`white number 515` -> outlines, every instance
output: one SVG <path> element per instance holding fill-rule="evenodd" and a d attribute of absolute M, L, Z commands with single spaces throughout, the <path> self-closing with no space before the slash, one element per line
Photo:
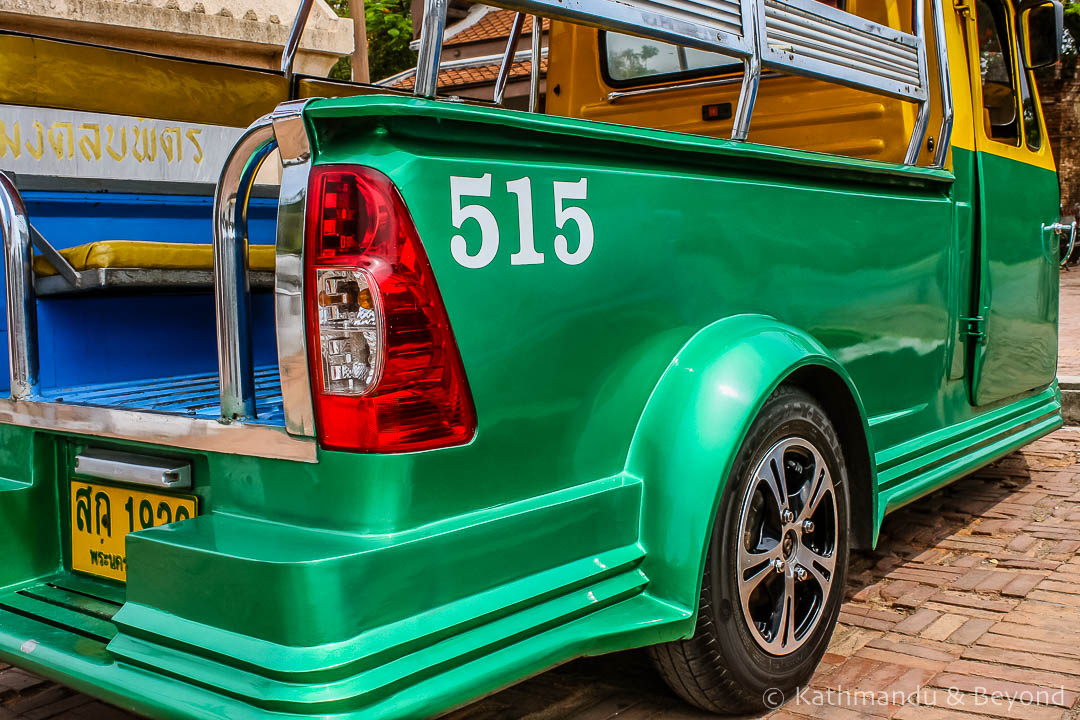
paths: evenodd
<path fill-rule="evenodd" d="M 462 198 L 491 198 L 491 174 L 487 173 L 479 178 L 450 176 L 451 220 L 453 227 L 460 230 L 468 219 L 475 220 L 480 230 L 480 244 L 475 253 L 470 253 L 467 239 L 461 233 L 451 237 L 451 253 L 456 262 L 467 268 L 482 268 L 491 263 L 498 253 L 500 238 L 498 221 L 489 209 L 479 204 L 462 204 Z M 573 221 L 578 227 L 578 247 L 571 252 L 568 238 L 563 234 L 557 234 L 554 239 L 554 251 L 559 260 L 568 265 L 582 264 L 592 252 L 594 241 L 594 228 L 591 218 L 585 209 L 576 205 L 567 205 L 566 201 L 587 200 L 587 178 L 573 182 L 553 181 L 555 229 L 564 230 L 568 221 Z M 518 208 L 519 249 L 509 257 L 512 265 L 544 264 L 544 254 L 535 249 L 531 178 L 524 177 L 506 183 L 507 192 L 516 195 Z"/>

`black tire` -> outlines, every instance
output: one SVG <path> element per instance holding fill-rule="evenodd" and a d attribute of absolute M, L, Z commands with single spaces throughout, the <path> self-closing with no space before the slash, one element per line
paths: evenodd
<path fill-rule="evenodd" d="M 737 456 L 720 503 L 705 564 L 696 629 L 692 638 L 650 647 L 650 653 L 663 678 L 677 694 L 700 709 L 723 714 L 741 714 L 776 708 L 808 681 L 826 650 L 843 600 L 848 556 L 849 516 L 848 475 L 837 432 L 819 402 L 800 388 L 782 386 L 768 399 L 755 420 Z M 802 438 L 814 444 L 832 477 L 836 515 L 832 582 L 817 615 L 816 625 L 805 633 L 796 650 L 780 655 L 765 652 L 748 625 L 740 598 L 735 560 L 742 508 L 756 469 L 776 444 L 790 437 Z"/>

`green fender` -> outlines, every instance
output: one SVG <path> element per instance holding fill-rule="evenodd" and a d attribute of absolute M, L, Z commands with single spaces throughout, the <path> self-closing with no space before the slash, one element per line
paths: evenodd
<path fill-rule="evenodd" d="M 641 541 L 646 554 L 642 569 L 649 579 L 648 594 L 696 613 L 706 552 L 718 505 L 738 449 L 765 400 L 788 377 L 829 379 L 831 403 L 846 389 L 851 397 L 839 399 L 860 417 L 846 419 L 866 448 L 866 472 L 851 474 L 867 483 L 864 508 L 853 502 L 852 514 L 859 522 L 874 523 L 876 502 L 869 429 L 861 400 L 845 370 L 818 341 L 802 331 L 764 315 L 729 316 L 702 329 L 687 342 L 666 369 L 646 404 L 633 438 L 626 467 L 627 474 L 642 480 Z M 685 637 L 693 632 L 693 623 L 679 629 Z"/>

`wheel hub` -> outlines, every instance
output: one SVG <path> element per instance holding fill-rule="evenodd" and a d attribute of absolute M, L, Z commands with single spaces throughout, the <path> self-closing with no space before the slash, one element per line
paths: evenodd
<path fill-rule="evenodd" d="M 747 627 L 759 646 L 770 654 L 787 656 L 805 644 L 821 620 L 834 579 L 838 521 L 834 487 L 830 471 L 821 453 L 811 441 L 800 437 L 789 437 L 774 445 L 757 464 L 742 503 L 738 529 L 737 578 L 742 612 Z"/>
<path fill-rule="evenodd" d="M 782 551 L 784 559 L 790 562 L 793 558 L 798 547 L 798 542 L 796 532 L 790 529 L 785 535 L 782 544 Z"/>

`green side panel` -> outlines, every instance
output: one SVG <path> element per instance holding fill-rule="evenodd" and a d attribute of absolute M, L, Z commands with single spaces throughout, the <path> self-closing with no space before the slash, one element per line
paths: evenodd
<path fill-rule="evenodd" d="M 986 319 L 985 337 L 975 352 L 972 378 L 973 400 L 976 405 L 984 405 L 1036 388 L 1046 387 L 1056 376 L 1058 344 L 1058 238 L 1048 227 L 1059 218 L 1059 195 L 1057 173 L 980 151 L 977 156 L 980 209 L 979 314 Z"/>

